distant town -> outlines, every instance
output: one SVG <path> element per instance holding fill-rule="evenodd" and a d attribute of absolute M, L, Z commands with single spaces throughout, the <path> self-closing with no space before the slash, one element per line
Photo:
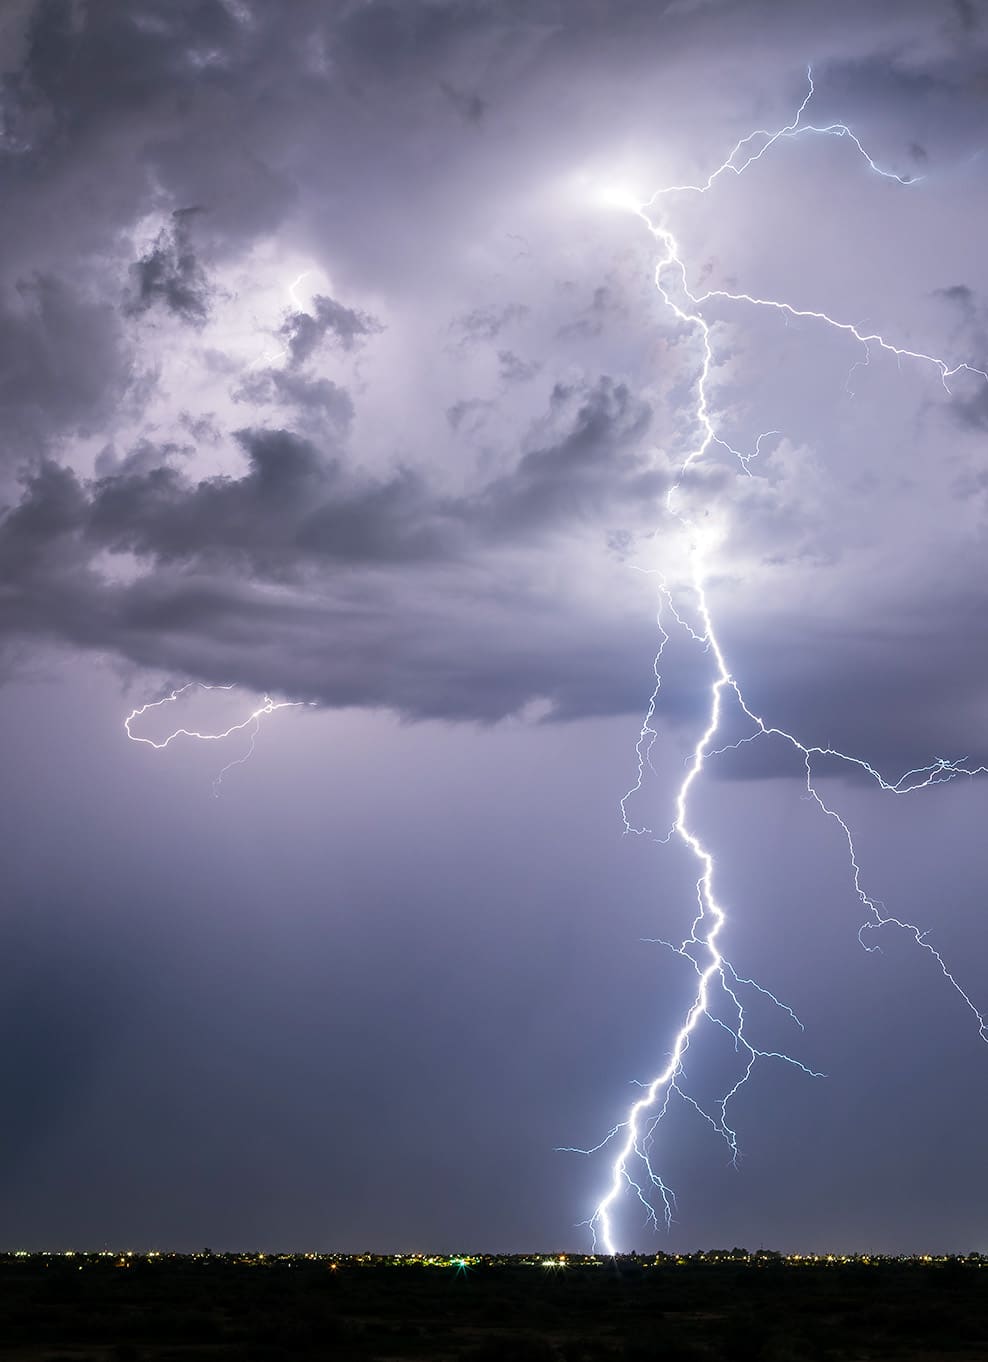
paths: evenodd
<path fill-rule="evenodd" d="M 614 1255 L 544 1251 L 524 1253 L 338 1253 L 199 1250 L 191 1253 L 105 1248 L 98 1251 L 10 1251 L 0 1254 L 0 1362 L 326 1362 L 656 1362 L 842 1362 L 863 1357 L 882 1362 L 988 1362 L 988 1302 L 981 1254 L 791 1254 L 738 1247 L 683 1254 L 660 1251 Z"/>
<path fill-rule="evenodd" d="M 480 1254 L 407 1254 L 233 1251 L 215 1252 L 208 1248 L 192 1252 L 112 1250 L 0 1251 L 0 1266 L 29 1258 L 36 1264 L 73 1260 L 80 1269 L 89 1266 L 128 1268 L 139 1265 L 172 1264 L 273 1268 L 322 1264 L 328 1269 L 371 1267 L 431 1268 L 458 1271 L 504 1266 L 552 1271 L 602 1268 L 615 1266 L 633 1269 L 688 1267 L 731 1264 L 755 1267 L 771 1266 L 804 1267 L 892 1265 L 915 1266 L 954 1264 L 977 1267 L 988 1265 L 988 1253 L 904 1255 L 872 1254 L 787 1254 L 763 1248 L 752 1250 L 737 1247 L 676 1254 L 663 1252 L 609 1255 L 568 1253 Z"/>

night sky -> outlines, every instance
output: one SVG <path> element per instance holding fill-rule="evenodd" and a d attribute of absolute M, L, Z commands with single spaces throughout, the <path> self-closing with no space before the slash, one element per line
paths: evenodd
<path fill-rule="evenodd" d="M 697 341 L 655 293 L 655 240 L 613 196 L 705 180 L 746 132 L 789 122 L 814 75 L 813 122 L 845 122 L 901 183 L 874 174 L 846 137 L 784 139 L 747 171 L 664 206 L 695 286 L 786 299 L 930 354 L 988 369 L 988 10 L 975 0 L 795 0 L 5 0 L 0 17 L 0 643 L 3 798 L 0 936 L 0 1247 L 583 1250 L 609 1161 L 557 1150 L 597 1144 L 667 1055 L 696 976 L 653 938 L 683 938 L 695 910 L 695 866 L 682 847 L 663 845 L 684 760 L 702 729 L 711 659 L 678 634 L 664 660 L 652 762 L 628 815 L 655 835 L 625 836 L 619 801 L 636 779 L 636 743 L 653 681 L 659 575 L 683 575 L 684 539 L 663 505 L 696 432 Z M 731 668 L 766 719 L 870 761 L 891 779 L 939 757 L 988 761 L 987 382 L 885 354 L 815 322 L 714 302 L 709 307 L 717 429 L 739 449 L 768 432 L 750 476 L 720 447 L 690 473 L 689 502 L 715 543 L 709 595 Z M 988 1045 L 928 954 L 890 928 L 860 947 L 861 913 L 841 832 L 807 798 L 799 758 L 769 739 L 714 759 L 692 797 L 694 825 L 717 853 L 726 955 L 796 1010 L 806 1031 L 753 994 L 751 1032 L 827 1077 L 764 1061 L 732 1106 L 742 1160 L 684 1103 L 661 1129 L 656 1159 L 679 1198 L 675 1225 L 657 1235 L 630 1198 L 617 1216 L 623 1248 L 746 1246 L 798 1251 L 988 1251 Z M 985 840 L 988 784 L 966 779 L 900 798 L 831 768 L 819 784 L 853 826 L 863 878 L 890 913 L 921 925 L 981 1010 L 988 1008 Z M 263 717 L 249 761 L 250 727 L 221 742 L 128 743 L 124 718 L 188 682 L 204 683 L 136 719 L 132 733 L 161 742 L 174 727 L 217 733 L 271 698 L 301 702 Z M 717 1037 L 690 1054 L 693 1095 L 715 1103 L 726 1051 Z"/>

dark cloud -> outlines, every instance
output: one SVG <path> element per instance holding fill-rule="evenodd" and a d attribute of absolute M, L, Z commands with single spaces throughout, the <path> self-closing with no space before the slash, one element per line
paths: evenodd
<path fill-rule="evenodd" d="M 40 275 L 18 283 L 10 303 L 0 311 L 0 411 L 3 421 L 3 461 L 9 465 L 37 455 L 51 439 L 73 432 L 84 434 L 97 431 L 124 390 L 129 376 L 119 325 L 110 303 L 86 298 L 57 276 Z"/>
<path fill-rule="evenodd" d="M 176 4 L 147 0 L 135 6 L 104 5 L 84 10 L 67 0 L 43 0 L 34 7 L 26 65 L 31 90 L 56 112 L 55 126 L 76 134 L 95 125 L 103 126 L 131 111 L 143 111 L 167 89 L 171 97 L 180 90 L 194 90 L 211 55 L 227 64 L 237 59 L 243 30 L 220 0 L 180 0 Z"/>
<path fill-rule="evenodd" d="M 955 415 L 960 424 L 970 429 L 979 431 L 988 430 L 988 392 L 978 391 L 969 398 L 957 400 L 953 405 Z"/>
<path fill-rule="evenodd" d="M 483 424 L 484 417 L 495 405 L 492 401 L 484 399 L 461 399 L 446 409 L 447 422 L 454 431 L 461 429 L 468 420 L 471 429 L 476 430 Z"/>
<path fill-rule="evenodd" d="M 237 435 L 249 465 L 242 477 L 218 476 L 194 482 L 185 469 L 140 447 L 108 475 L 87 481 L 51 462 L 31 478 L 19 503 L 0 520 L 0 561 L 10 589 L 0 607 L 0 623 L 15 634 L 43 633 L 170 668 L 188 667 L 200 647 L 203 678 L 214 679 L 217 656 L 239 677 L 269 669 L 266 686 L 336 704 L 387 705 L 412 716 L 498 718 L 535 698 L 547 698 L 564 713 L 622 711 L 634 692 L 603 659 L 586 678 L 573 676 L 574 656 L 587 648 L 572 603 L 558 602 L 559 617 L 547 631 L 545 590 L 510 570 L 501 586 L 508 552 L 547 553 L 553 536 L 592 531 L 600 515 L 641 523 L 643 507 L 652 506 L 668 484 L 643 447 L 651 411 L 624 386 L 606 378 L 589 388 L 557 387 L 538 431 L 543 438 L 511 471 L 462 496 L 446 496 L 409 468 L 380 479 L 357 473 L 345 459 L 288 430 L 251 429 Z M 146 568 L 131 586 L 96 568 L 99 554 L 131 554 Z M 286 588 L 283 624 L 273 624 L 270 585 Z M 293 643 L 270 651 L 255 645 L 261 636 Z M 313 628 L 307 644 L 295 634 Z M 396 654 L 409 648 L 407 668 Z"/>
<path fill-rule="evenodd" d="M 345 351 L 353 351 L 361 341 L 384 330 L 383 325 L 374 317 L 343 305 L 331 298 L 317 294 L 312 303 L 313 312 L 295 311 L 287 318 L 280 330 L 287 343 L 292 365 L 300 365 L 309 360 L 327 335 Z"/>
<path fill-rule="evenodd" d="M 542 366 L 538 361 L 530 360 L 525 360 L 510 350 L 498 350 L 499 372 L 502 380 L 508 383 L 526 382 L 534 377 L 539 373 Z"/>
<path fill-rule="evenodd" d="M 654 508 L 668 485 L 667 471 L 651 468 L 640 447 L 648 431 L 652 411 L 623 384 L 605 379 L 588 391 L 557 384 L 550 397 L 551 419 L 565 424 L 565 433 L 550 444 L 527 452 L 512 473 L 483 489 L 479 499 L 479 521 L 503 535 L 516 535 L 581 519 L 590 523 L 620 504 Z"/>
<path fill-rule="evenodd" d="M 488 342 L 498 338 L 505 329 L 525 319 L 529 312 L 528 306 L 520 303 L 512 302 L 501 305 L 488 305 L 476 308 L 456 320 L 455 329 L 461 333 L 462 343 L 471 342 Z"/>
<path fill-rule="evenodd" d="M 970 628 L 959 632 L 954 617 L 938 610 L 936 596 L 918 593 L 911 605 L 894 619 L 876 609 L 877 622 L 866 628 L 858 622 L 810 620 L 796 616 L 774 621 L 771 633 L 752 631 L 743 639 L 733 627 L 726 631 L 749 705 L 776 726 L 798 735 L 806 744 L 835 748 L 868 761 L 894 779 L 912 766 L 924 766 L 940 757 L 980 764 L 988 760 L 988 745 L 981 732 L 985 694 L 982 680 L 988 660 L 984 623 L 988 620 L 988 596 L 974 589 L 964 593 L 962 609 Z M 761 740 L 723 758 L 719 774 L 742 779 L 798 774 L 799 757 L 780 739 Z M 819 774 L 865 779 L 841 762 L 819 760 Z M 738 733 L 752 731 L 739 719 Z M 773 667 L 763 664 L 771 656 Z"/>
<path fill-rule="evenodd" d="M 983 17 L 973 0 L 953 0 L 954 9 L 961 25 L 967 32 L 980 27 Z"/>
<path fill-rule="evenodd" d="M 270 368 L 251 375 L 244 379 L 234 394 L 234 400 L 251 402 L 260 405 L 280 404 L 291 408 L 296 420 L 303 426 L 328 427 L 337 434 L 345 433 L 351 422 L 354 412 L 353 404 L 347 392 L 329 379 L 309 377 L 294 370 L 282 370 Z"/>
<path fill-rule="evenodd" d="M 965 284 L 955 284 L 935 290 L 936 296 L 943 299 L 960 319 L 962 340 L 966 351 L 972 356 L 972 363 L 988 369 L 988 313 L 975 290 Z M 963 427 L 973 430 L 988 429 L 988 385 L 975 383 L 966 385 L 953 395 L 951 410 L 955 420 Z M 962 485 L 970 479 L 962 474 L 960 481 Z"/>
<path fill-rule="evenodd" d="M 134 286 L 126 309 L 133 315 L 139 315 L 158 303 L 187 323 L 201 326 L 208 318 L 211 291 L 205 269 L 196 257 L 191 240 L 191 221 L 199 208 L 177 209 L 171 214 L 171 227 L 162 229 L 149 253 L 130 267 Z"/>
<path fill-rule="evenodd" d="M 624 314 L 625 309 L 613 286 L 609 284 L 601 284 L 594 289 L 590 304 L 584 308 L 576 321 L 569 323 L 559 331 L 561 336 L 571 335 L 591 338 L 600 336 L 609 321 Z"/>
<path fill-rule="evenodd" d="M 326 454 L 310 441 L 286 430 L 243 430 L 236 436 L 250 465 L 243 477 L 219 476 L 196 482 L 161 459 L 154 466 L 152 450 L 142 445 L 115 472 L 86 485 L 67 468 L 49 463 L 30 481 L 22 501 L 0 521 L 0 542 L 6 541 L 11 569 L 30 539 L 33 554 L 45 555 L 45 539 L 78 532 L 98 548 L 166 561 L 207 559 L 214 562 L 229 554 L 248 560 L 255 571 L 280 577 L 294 575 L 309 557 L 331 561 L 387 563 L 465 555 L 491 544 L 540 535 L 616 508 L 653 503 L 667 486 L 666 473 L 650 468 L 640 444 L 648 429 L 651 411 L 624 386 L 606 378 L 588 390 L 558 386 L 552 393 L 549 417 L 556 439 L 525 454 L 512 472 L 465 496 L 442 498 L 417 474 L 403 469 L 384 481 L 362 478 L 350 471 L 339 454 Z M 324 380 L 331 403 L 349 408 L 345 394 Z"/>
<path fill-rule="evenodd" d="M 443 516 L 414 475 L 402 471 L 386 482 L 359 481 L 347 475 L 339 459 L 322 455 L 311 443 L 284 430 L 241 431 L 239 437 L 250 466 L 242 478 L 218 477 L 195 483 L 165 465 L 146 473 L 117 475 L 97 482 L 89 492 L 84 536 L 112 552 L 128 552 L 164 563 L 177 561 L 248 566 L 257 575 L 276 578 L 297 577 L 310 559 L 339 563 L 390 563 L 444 555 L 443 535 L 432 530 L 430 522 Z"/>
<path fill-rule="evenodd" d="M 440 82 L 440 87 L 443 93 L 455 110 L 466 122 L 475 126 L 479 125 L 482 121 L 487 108 L 487 102 L 475 93 L 466 93 L 455 88 L 447 82 Z"/>
<path fill-rule="evenodd" d="M 974 293 L 967 285 L 957 284 L 942 288 L 937 290 L 937 295 L 959 306 L 966 315 L 972 316 L 974 312 Z"/>
<path fill-rule="evenodd" d="M 807 58 L 818 63 L 821 108 L 860 115 L 879 141 L 904 109 L 911 114 L 885 148 L 921 148 L 931 175 L 944 163 L 945 132 L 970 105 L 976 43 L 966 7 L 934 19 L 922 4 L 882 5 L 866 20 L 849 4 L 810 18 L 769 4 L 510 3 L 275 5 L 196 0 L 88 6 L 45 0 L 33 6 L 3 98 L 9 150 L 2 163 L 8 241 L 0 393 L 8 464 L 34 461 L 35 476 L 0 528 L 13 587 L 3 610 L 11 632 L 51 632 L 173 667 L 235 634 L 224 663 L 260 674 L 248 620 L 267 630 L 270 584 L 292 585 L 286 613 L 318 620 L 321 591 L 347 598 L 334 647 L 347 650 L 365 593 L 375 601 L 359 628 L 402 638 L 385 598 L 422 624 L 415 647 L 470 657 L 454 711 L 468 712 L 485 659 L 509 654 L 526 677 L 524 630 L 495 607 L 483 647 L 477 603 L 507 591 L 520 615 L 544 597 L 546 554 L 563 553 L 561 615 L 580 632 L 565 556 L 580 535 L 598 544 L 604 573 L 656 522 L 673 450 L 692 437 L 686 342 L 657 321 L 648 249 L 571 188 L 607 176 L 625 155 L 650 176 L 657 142 L 692 174 L 750 124 L 789 109 Z M 843 554 L 801 528 L 814 509 L 787 488 L 769 507 L 735 498 L 757 556 L 784 571 L 800 553 L 837 572 Z M 130 272 L 130 328 L 144 364 L 139 376 L 121 343 L 119 248 L 164 212 L 170 222 Z M 305 309 L 285 310 L 293 278 L 310 263 L 334 283 Z M 203 351 L 153 350 L 156 315 L 170 313 Z M 728 237 L 747 267 L 765 263 L 765 222 Z M 983 395 L 957 397 L 957 419 L 966 431 L 983 428 Z M 320 688 L 265 655 L 273 670 L 263 684 Z M 443 708 L 394 685 L 390 702 L 410 712 Z M 282 364 L 247 348 L 274 332 L 288 353 Z M 676 118 L 701 87 L 711 92 L 680 137 Z M 331 366 L 360 349 L 363 377 L 341 379 Z M 98 440 L 101 453 L 68 451 L 59 442 L 76 434 Z M 452 374 L 425 358 L 452 335 Z M 960 284 L 943 292 L 957 309 L 971 302 Z M 354 659 L 347 695 L 359 697 L 361 668 Z M 501 691 L 531 695 L 529 678 Z M 131 554 L 135 577 L 113 571 Z M 369 704 L 382 687 L 365 674 Z M 621 242 L 598 257 L 593 241 Z M 592 99 L 579 79 L 593 69 Z M 308 652 L 295 637 L 288 658 Z"/>

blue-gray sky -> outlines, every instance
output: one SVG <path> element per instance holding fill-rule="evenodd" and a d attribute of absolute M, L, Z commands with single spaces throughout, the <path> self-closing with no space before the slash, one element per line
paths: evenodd
<path fill-rule="evenodd" d="M 574 3 L 68 2 L 10 4 L 1 21 L 3 226 L 0 256 L 0 601 L 5 789 L 3 1242 L 9 1246 L 580 1247 L 607 1166 L 553 1149 L 599 1140 L 667 1049 L 691 981 L 648 937 L 681 936 L 691 916 L 691 868 L 683 852 L 623 834 L 618 800 L 635 778 L 635 746 L 657 646 L 655 570 L 682 571 L 682 540 L 663 512 L 664 494 L 695 432 L 696 339 L 664 310 L 652 284 L 655 242 L 600 191 L 703 180 L 745 131 L 786 122 L 815 74 L 814 122 L 845 121 L 906 186 L 873 176 L 845 138 L 782 143 L 745 175 L 668 207 L 693 279 L 862 323 L 904 346 L 986 367 L 986 45 L 979 4 Z M 732 667 L 765 717 L 874 761 L 891 776 L 936 756 L 985 758 L 985 384 L 871 353 L 817 324 L 711 305 L 719 428 L 740 447 L 773 429 L 750 479 L 723 455 L 697 469 L 688 494 L 719 535 L 711 599 Z M 797 1249 L 988 1249 L 982 1214 L 988 1049 L 926 955 L 891 936 L 868 955 L 855 938 L 860 916 L 840 838 L 805 798 L 791 755 L 770 743 L 716 764 L 696 796 L 697 821 L 719 849 L 729 954 L 800 1013 L 804 1035 L 753 1009 L 767 1047 L 786 1044 L 826 1079 L 763 1065 L 734 1112 L 745 1158 L 735 1171 L 708 1127 L 680 1112 L 663 1135 L 663 1164 L 680 1197 L 677 1225 L 657 1238 L 627 1209 L 621 1237 L 637 1248 L 736 1243 Z M 831 792 L 854 822 L 868 887 L 898 915 L 923 925 L 981 1007 L 988 1005 L 982 839 L 986 792 L 971 782 L 898 799 L 836 779 Z M 266 718 L 250 761 L 212 780 L 247 744 L 128 744 L 125 714 L 188 680 L 241 688 L 146 715 L 142 724 L 217 724 L 262 693 L 306 703 Z M 678 644 L 665 669 L 654 763 L 634 815 L 661 830 L 700 717 L 703 655 Z M 721 1070 L 714 1052 L 696 1068 L 696 1093 Z"/>

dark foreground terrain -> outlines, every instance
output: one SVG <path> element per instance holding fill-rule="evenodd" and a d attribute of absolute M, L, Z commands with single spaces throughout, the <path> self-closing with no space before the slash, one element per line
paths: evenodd
<path fill-rule="evenodd" d="M 266 1362 L 348 1361 L 403 1362 L 606 1362 L 823 1362 L 988 1360 L 988 1258 L 908 1259 L 799 1259 L 735 1252 L 685 1258 L 480 1257 L 427 1259 L 297 1255 L 0 1255 L 0 1362 L 225 1362 L 228 1358 Z"/>

